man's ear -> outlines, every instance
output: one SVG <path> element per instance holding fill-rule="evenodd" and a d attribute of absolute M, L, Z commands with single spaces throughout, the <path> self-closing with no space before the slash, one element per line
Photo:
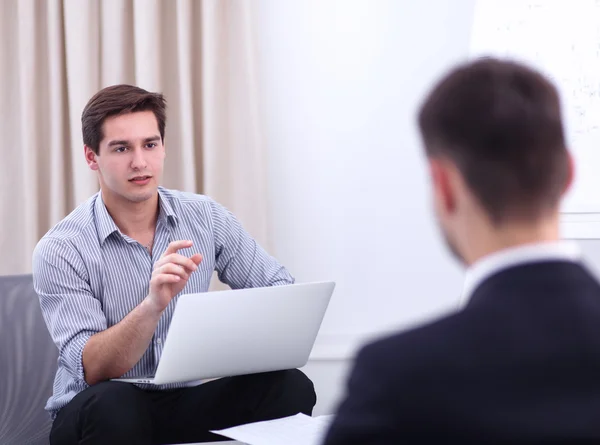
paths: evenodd
<path fill-rule="evenodd" d="M 430 173 L 433 189 L 441 211 L 442 210 L 446 213 L 451 213 L 455 210 L 456 204 L 456 197 L 451 178 L 451 164 L 443 159 L 435 158 L 429 158 L 429 165 Z"/>
<path fill-rule="evenodd" d="M 96 153 L 88 146 L 84 144 L 84 152 L 86 161 L 91 170 L 97 171 L 98 170 L 97 157 Z"/>
<path fill-rule="evenodd" d="M 564 188 L 562 192 L 563 196 L 570 190 L 573 184 L 575 177 L 576 171 L 575 162 L 573 157 L 571 153 L 567 150 L 567 168 L 568 168 L 566 181 L 565 182 Z"/>

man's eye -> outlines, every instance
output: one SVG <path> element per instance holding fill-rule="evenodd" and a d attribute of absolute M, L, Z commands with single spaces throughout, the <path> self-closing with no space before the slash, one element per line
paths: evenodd
<path fill-rule="evenodd" d="M 126 149 L 127 151 L 127 147 L 121 146 L 122 147 L 118 147 L 115 149 L 115 153 L 116 152 L 120 153 L 125 151 Z"/>

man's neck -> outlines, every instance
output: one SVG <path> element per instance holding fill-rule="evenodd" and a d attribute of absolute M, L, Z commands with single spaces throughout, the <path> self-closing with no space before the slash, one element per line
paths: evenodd
<path fill-rule="evenodd" d="M 145 201 L 137 203 L 116 198 L 110 194 L 103 194 L 103 200 L 108 212 L 121 232 L 131 237 L 135 238 L 140 234 L 144 234 L 150 232 L 154 232 L 159 211 L 158 201 L 159 202 L 158 190 L 153 197 Z"/>
<path fill-rule="evenodd" d="M 479 235 L 471 238 L 470 249 L 465 258 L 467 265 L 471 265 L 481 259 L 491 254 L 507 249 L 522 246 L 542 243 L 555 242 L 560 240 L 559 224 L 558 217 L 540 221 L 534 224 L 507 224 L 503 227 L 490 230 L 483 230 Z"/>

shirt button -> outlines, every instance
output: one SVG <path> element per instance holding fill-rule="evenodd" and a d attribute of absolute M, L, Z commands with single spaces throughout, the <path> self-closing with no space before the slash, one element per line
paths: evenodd
<path fill-rule="evenodd" d="M 160 338 L 158 338 L 157 341 L 158 344 L 161 344 L 162 343 L 162 339 Z"/>

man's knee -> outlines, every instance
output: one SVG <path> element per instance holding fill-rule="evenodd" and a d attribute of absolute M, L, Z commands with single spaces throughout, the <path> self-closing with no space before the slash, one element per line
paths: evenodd
<path fill-rule="evenodd" d="M 149 408 L 142 391 L 133 385 L 121 382 L 102 382 L 86 389 L 75 397 L 59 414 L 53 426 L 58 436 L 62 435 L 65 431 L 61 432 L 64 428 L 75 428 L 80 439 L 99 439 L 95 441 L 135 438 L 132 443 L 143 438 L 151 432 L 151 421 Z"/>
<path fill-rule="evenodd" d="M 97 384 L 87 389 L 88 394 L 79 394 L 86 397 L 81 410 L 86 413 L 90 413 L 96 416 L 116 417 L 117 415 L 127 417 L 135 416 L 135 410 L 143 403 L 141 391 L 134 385 L 122 382 L 115 382 L 106 381 Z"/>
<path fill-rule="evenodd" d="M 316 403 L 316 395 L 313 382 L 301 371 L 297 369 L 274 372 L 273 377 L 276 383 L 279 387 L 282 394 L 282 397 L 289 410 L 296 413 L 301 412 L 310 416 Z"/>

